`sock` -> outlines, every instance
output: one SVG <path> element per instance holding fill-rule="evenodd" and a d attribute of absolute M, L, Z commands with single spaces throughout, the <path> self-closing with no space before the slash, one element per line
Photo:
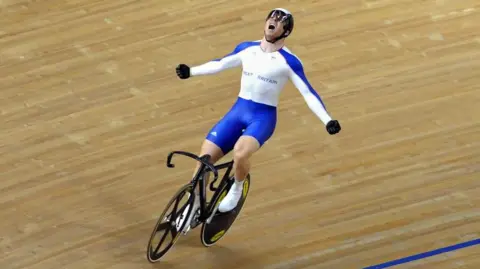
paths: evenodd
<path fill-rule="evenodd" d="M 232 187 L 233 189 L 238 190 L 242 189 L 243 187 L 243 181 L 239 181 L 234 175 L 234 183 Z"/>

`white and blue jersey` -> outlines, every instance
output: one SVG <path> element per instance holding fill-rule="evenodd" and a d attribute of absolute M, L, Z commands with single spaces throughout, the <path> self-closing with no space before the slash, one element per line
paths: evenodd
<path fill-rule="evenodd" d="M 230 110 L 209 132 L 206 138 L 219 146 L 225 155 L 232 150 L 235 143 L 241 135 L 249 135 L 255 137 L 262 146 L 270 138 L 275 129 L 277 117 L 277 107 L 280 95 L 287 81 L 291 80 L 302 95 L 310 109 L 314 112 L 323 123 L 327 124 L 331 119 L 320 97 L 310 84 L 306 76 L 300 59 L 284 47 L 274 52 L 264 52 L 260 46 L 260 41 L 248 41 L 241 43 L 229 54 L 220 59 L 214 60 L 201 65 L 192 67 L 190 73 L 194 76 L 214 74 L 227 69 L 242 66 L 243 70 L 241 80 L 241 85 L 237 101 Z"/>

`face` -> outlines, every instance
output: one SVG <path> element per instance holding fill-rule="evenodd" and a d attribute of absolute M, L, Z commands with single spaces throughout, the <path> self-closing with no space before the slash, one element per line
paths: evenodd
<path fill-rule="evenodd" d="M 279 12 L 274 12 L 271 17 L 269 17 L 265 23 L 264 28 L 264 30 L 265 36 L 267 40 L 271 40 L 278 37 L 282 35 L 284 31 L 284 23 L 282 20 L 284 14 L 283 14 Z"/>

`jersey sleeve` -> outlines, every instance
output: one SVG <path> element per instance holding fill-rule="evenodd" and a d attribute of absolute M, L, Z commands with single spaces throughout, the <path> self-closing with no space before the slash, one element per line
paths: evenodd
<path fill-rule="evenodd" d="M 230 53 L 219 59 L 215 59 L 206 63 L 193 67 L 189 70 L 192 76 L 205 75 L 214 74 L 224 70 L 240 66 L 242 64 L 240 52 L 244 50 L 247 47 L 246 42 L 244 42 L 237 45 L 235 49 Z"/>
<path fill-rule="evenodd" d="M 305 74 L 303 66 L 300 60 L 295 56 L 291 54 L 285 52 L 281 54 L 283 54 L 286 59 L 289 66 L 289 77 L 292 82 L 302 95 L 308 106 L 325 125 L 332 119 L 327 111 L 325 106 L 321 98 L 309 82 Z"/>

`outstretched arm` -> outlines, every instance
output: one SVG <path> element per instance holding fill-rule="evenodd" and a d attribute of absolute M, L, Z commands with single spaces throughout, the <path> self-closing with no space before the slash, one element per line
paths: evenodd
<path fill-rule="evenodd" d="M 190 72 L 191 76 L 205 75 L 214 74 L 227 69 L 239 66 L 241 65 L 241 59 L 239 53 L 242 49 L 240 44 L 230 53 L 222 58 L 213 60 L 198 66 L 191 67 Z"/>
<path fill-rule="evenodd" d="M 326 108 L 317 92 L 313 88 L 310 84 L 306 76 L 301 62 L 294 56 L 290 56 L 288 60 L 290 68 L 290 78 L 293 83 L 302 95 L 310 109 L 316 114 L 325 125 L 332 120 L 326 109 Z"/>

